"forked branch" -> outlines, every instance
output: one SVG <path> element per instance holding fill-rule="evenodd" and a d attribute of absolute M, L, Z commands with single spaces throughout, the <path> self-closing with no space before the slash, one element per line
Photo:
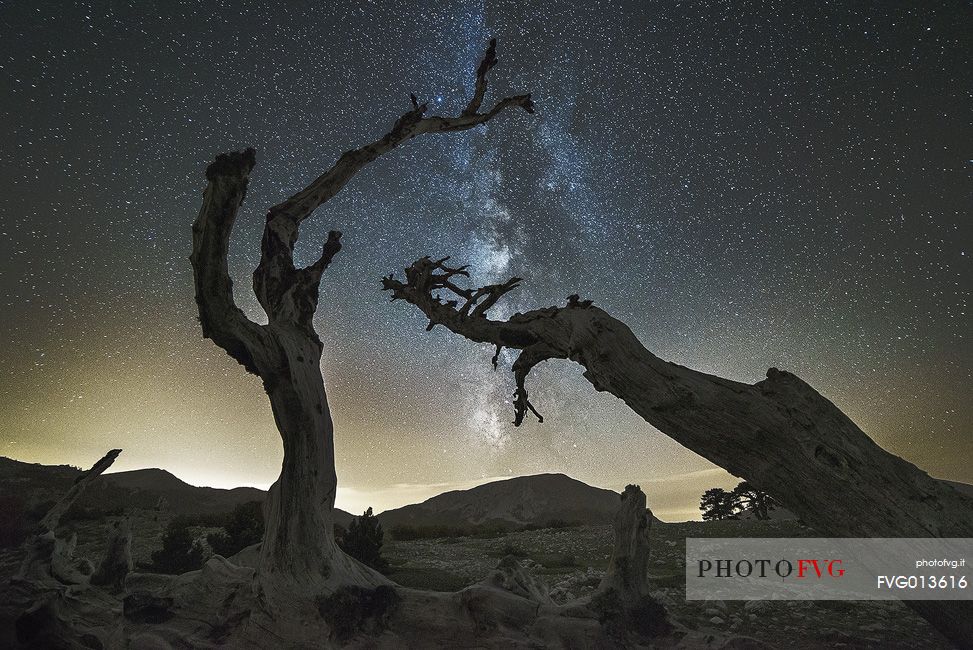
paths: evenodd
<path fill-rule="evenodd" d="M 474 97 L 461 115 L 455 117 L 425 116 L 429 104 L 419 102 L 415 95 L 409 95 L 412 107 L 397 120 L 390 131 L 374 142 L 344 153 L 333 166 L 305 188 L 284 202 L 272 207 L 268 214 L 263 237 L 261 261 L 254 273 L 254 290 L 272 322 L 281 318 L 310 330 L 310 321 L 317 303 L 317 285 L 305 288 L 305 275 L 294 271 L 293 252 L 300 224 L 318 207 L 337 194 L 354 175 L 369 163 L 413 137 L 423 134 L 465 130 L 486 123 L 508 107 L 520 107 L 532 114 L 534 105 L 529 94 L 505 98 L 486 113 L 478 113 L 486 88 L 486 72 L 496 64 L 496 43 L 494 39 L 478 69 Z M 295 303 L 287 287 L 297 284 L 296 294 L 300 299 Z M 320 273 L 309 273 L 307 277 L 320 279 Z"/>
<path fill-rule="evenodd" d="M 456 116 L 426 116 L 428 105 L 411 94 L 411 109 L 400 116 L 389 131 L 377 140 L 342 154 L 333 166 L 291 197 L 268 210 L 262 239 L 260 263 L 253 273 L 253 289 L 271 324 L 295 326 L 317 341 L 311 322 L 318 302 L 320 278 L 340 248 L 340 233 L 332 230 L 317 262 L 303 269 L 294 267 L 293 254 L 301 223 L 318 207 L 332 198 L 367 164 L 417 135 L 467 130 L 486 123 L 508 108 L 519 108 L 533 114 L 534 106 L 529 93 L 503 98 L 485 113 L 480 110 L 487 88 L 487 74 L 497 63 L 496 40 L 492 40 L 477 70 L 473 96 L 461 114 Z M 255 164 L 254 149 L 220 155 L 206 172 L 208 182 L 202 208 L 194 226 L 192 261 L 195 273 L 196 295 L 204 337 L 210 338 L 251 372 L 261 375 L 260 368 L 279 366 L 280 360 L 265 353 L 272 345 L 262 327 L 250 321 L 234 303 L 227 261 L 230 234 L 238 211 L 245 195 L 250 174 Z"/>
<path fill-rule="evenodd" d="M 514 424 L 519 426 L 530 411 L 543 423 L 543 418 L 528 399 L 526 380 L 529 373 L 537 364 L 552 358 L 567 358 L 568 352 L 561 339 L 563 324 L 562 312 L 566 309 L 590 307 L 591 302 L 579 303 L 574 295 L 566 308 L 553 307 L 515 315 L 507 321 L 495 321 L 488 318 L 486 313 L 505 295 L 521 285 L 522 278 L 514 277 L 503 283 L 476 288 L 459 287 L 452 281 L 455 276 L 470 277 L 466 266 L 450 267 L 445 264 L 449 257 L 433 261 L 429 256 L 419 259 L 405 270 L 405 282 L 400 282 L 391 275 L 383 279 L 383 288 L 392 292 L 392 300 L 403 299 L 418 307 L 429 319 L 427 330 L 439 324 L 474 341 L 489 343 L 497 347 L 492 363 L 497 367 L 500 352 L 504 347 L 522 350 L 513 366 L 517 388 L 514 397 L 515 416 Z M 443 291 L 453 294 L 457 299 L 442 296 Z"/>

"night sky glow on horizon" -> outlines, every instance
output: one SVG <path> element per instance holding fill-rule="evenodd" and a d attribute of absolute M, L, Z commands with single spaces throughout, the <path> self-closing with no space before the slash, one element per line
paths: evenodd
<path fill-rule="evenodd" d="M 512 111 L 471 132 L 420 137 L 372 164 L 303 225 L 296 262 L 311 262 L 330 229 L 342 230 L 344 248 L 324 276 L 316 326 L 326 347 L 322 363 L 335 421 L 341 508 L 382 510 L 497 477 L 553 471 L 613 489 L 640 482 L 662 519 L 691 518 L 703 488 L 736 482 L 646 424 L 615 397 L 595 392 L 571 362 L 548 362 L 531 373 L 531 397 L 546 420 L 513 427 L 511 363 L 493 372 L 490 350 L 438 328 L 428 334 L 419 312 L 382 294 L 379 279 L 428 253 L 472 265 L 478 285 L 518 275 L 526 282 L 493 317 L 556 303 L 577 292 L 624 321 L 661 358 L 740 381 L 757 382 L 771 366 L 793 371 L 837 404 L 880 444 L 936 476 L 973 483 L 973 425 L 971 324 L 973 8 L 963 1 L 909 6 L 789 2 L 407 2 L 271 3 L 103 1 L 0 3 L 0 294 L 3 304 L 0 374 L 0 454 L 27 461 L 87 466 L 113 446 L 125 449 L 115 468 L 161 467 L 196 485 L 267 487 L 280 471 L 281 445 L 261 383 L 200 334 L 187 259 L 207 163 L 220 152 L 254 146 L 259 157 L 230 250 L 237 302 L 253 320 L 266 320 L 250 289 L 265 209 L 304 186 L 342 153 L 386 133 L 414 93 L 436 113 L 457 114 L 471 97 L 473 72 L 490 37 L 498 37 L 498 57 L 485 104 L 509 94 L 533 92 L 537 115 Z"/>

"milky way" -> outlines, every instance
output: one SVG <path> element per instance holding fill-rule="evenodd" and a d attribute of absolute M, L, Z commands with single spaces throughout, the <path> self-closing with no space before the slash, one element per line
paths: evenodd
<path fill-rule="evenodd" d="M 688 516 L 699 490 L 729 478 L 649 427 L 612 396 L 595 393 L 570 362 L 546 363 L 531 376 L 533 403 L 548 417 L 513 428 L 510 372 L 490 368 L 491 351 L 426 325 L 418 313 L 381 293 L 379 278 L 428 253 L 471 264 L 478 284 L 520 275 L 526 283 L 494 316 L 557 303 L 575 291 L 627 322 L 646 345 L 665 359 L 741 381 L 758 381 L 771 365 L 795 371 L 841 407 L 881 444 L 937 476 L 973 482 L 970 287 L 972 9 L 961 2 L 900 6 L 815 2 L 733 2 L 247 3 L 35 3 L 0 4 L 0 218 L 2 222 L 2 454 L 33 461 L 88 464 L 110 447 L 124 447 L 120 469 L 160 465 L 195 483 L 268 485 L 279 471 L 280 443 L 260 383 L 199 334 L 187 257 L 206 164 L 219 152 L 254 145 L 259 157 L 229 259 L 238 303 L 253 320 L 265 320 L 249 288 L 265 209 L 302 187 L 344 151 L 382 135 L 418 94 L 437 113 L 456 114 L 470 98 L 474 69 L 490 37 L 498 37 L 500 64 L 492 71 L 487 100 L 532 91 L 538 114 L 510 113 L 473 132 L 421 137 L 371 165 L 303 226 L 296 261 L 310 262 L 330 228 L 344 231 L 344 248 L 325 276 L 316 325 L 326 345 L 322 363 L 337 426 L 338 469 L 346 507 L 385 507 L 438 489 L 506 475 L 558 470 L 597 485 L 649 484 L 649 503 L 675 516 Z"/>

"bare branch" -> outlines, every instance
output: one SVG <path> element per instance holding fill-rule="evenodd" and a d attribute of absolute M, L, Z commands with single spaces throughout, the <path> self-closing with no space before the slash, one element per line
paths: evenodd
<path fill-rule="evenodd" d="M 525 384 L 527 376 L 534 366 L 548 359 L 557 357 L 554 351 L 538 343 L 523 350 L 512 366 L 517 386 L 514 400 L 515 414 L 514 425 L 519 426 L 522 422 L 528 410 L 536 416 L 539 423 L 543 423 L 544 419 L 531 403 L 528 398 L 528 394 Z"/>
<path fill-rule="evenodd" d="M 45 515 L 38 525 L 39 529 L 45 532 L 53 532 L 58 526 L 60 519 L 80 496 L 93 480 L 99 476 L 113 464 L 122 450 L 118 449 L 113 449 L 93 465 L 90 469 L 79 476 L 69 490 Z"/>
<path fill-rule="evenodd" d="M 478 111 L 481 105 L 486 90 L 487 84 L 486 76 L 489 71 L 498 61 L 496 55 L 496 38 L 490 40 L 489 46 L 483 59 L 477 69 L 476 74 L 476 82 L 474 95 L 467 107 L 461 115 L 475 115 Z"/>
<path fill-rule="evenodd" d="M 252 148 L 244 151 L 221 154 L 206 170 L 207 185 L 199 214 L 193 226 L 193 246 L 190 259 L 194 272 L 195 294 L 203 336 L 211 339 L 251 372 L 257 374 L 251 343 L 260 337 L 259 326 L 249 320 L 235 304 L 227 262 L 230 235 L 240 206 L 245 197 L 250 173 L 255 164 L 255 153 Z"/>
<path fill-rule="evenodd" d="M 342 234 L 338 231 L 329 231 L 328 238 L 323 246 L 322 253 L 318 260 L 313 264 L 305 268 L 304 271 L 313 282 L 319 281 L 323 273 L 327 268 L 334 257 L 341 250 L 341 245 L 340 241 Z"/>
<path fill-rule="evenodd" d="M 499 301 L 500 298 L 510 291 L 520 286 L 521 278 L 514 277 L 502 284 L 498 284 L 488 285 L 477 290 L 464 308 L 464 311 L 468 311 L 471 306 L 476 305 L 473 310 L 471 316 L 476 317 L 485 316 L 486 312 Z M 482 296 L 487 296 L 483 302 L 478 302 Z"/>
<path fill-rule="evenodd" d="M 496 350 L 494 355 L 491 359 L 492 367 L 493 365 L 494 370 L 498 370 L 498 365 L 499 357 L 503 349 L 502 345 L 497 345 Z"/>
<path fill-rule="evenodd" d="M 378 140 L 343 154 L 335 164 L 306 187 L 285 201 L 271 208 L 270 213 L 271 217 L 284 216 L 299 224 L 315 209 L 335 195 L 351 178 L 367 164 L 411 138 L 422 134 L 466 130 L 489 121 L 506 109 L 519 107 L 530 113 L 535 112 L 530 93 L 501 99 L 488 113 L 478 113 L 487 87 L 486 72 L 497 63 L 496 52 L 496 40 L 492 39 L 478 70 L 474 97 L 462 114 L 456 117 L 424 116 L 429 105 L 420 103 L 414 94 L 409 95 L 413 109 L 398 118 L 391 131 Z"/>
<path fill-rule="evenodd" d="M 454 274 L 469 277 L 466 267 L 452 268 L 445 266 L 446 258 L 434 261 L 427 256 L 418 260 L 405 270 L 406 282 L 400 282 L 391 275 L 383 279 L 383 288 L 392 292 L 392 300 L 403 299 L 418 307 L 429 319 L 428 330 L 438 324 L 475 341 L 491 343 L 497 347 L 491 362 L 497 368 L 500 351 L 505 347 L 523 350 L 513 365 L 517 387 L 514 397 L 515 416 L 514 424 L 519 426 L 529 410 L 543 423 L 543 418 L 528 399 L 526 379 L 531 369 L 545 360 L 555 358 L 568 358 L 567 350 L 558 339 L 560 332 L 556 319 L 564 310 L 590 308 L 591 301 L 580 302 L 575 295 L 566 308 L 553 307 L 515 315 L 507 321 L 494 321 L 487 318 L 486 312 L 506 294 L 520 285 L 521 279 L 515 277 L 503 283 L 472 289 L 457 287 L 449 280 Z M 457 301 L 444 301 L 433 292 L 445 289 L 465 299 L 463 307 L 457 308 Z"/>
<path fill-rule="evenodd" d="M 477 80 L 473 99 L 461 115 L 455 117 L 425 116 L 429 104 L 420 102 L 414 94 L 410 94 L 411 109 L 398 118 L 390 131 L 376 141 L 342 154 L 334 165 L 305 188 L 269 210 L 263 237 L 260 263 L 254 273 L 254 289 L 259 301 L 272 321 L 290 319 L 296 314 L 309 318 L 305 309 L 289 304 L 292 294 L 290 289 L 295 279 L 304 280 L 306 276 L 294 275 L 293 250 L 298 237 L 299 226 L 315 209 L 333 197 L 362 169 L 369 163 L 417 135 L 467 130 L 488 122 L 507 108 L 520 107 L 532 114 L 534 106 L 529 94 L 505 98 L 486 113 L 477 113 L 486 90 L 486 72 L 496 64 L 496 43 L 494 39 L 477 71 Z M 319 268 L 324 271 L 325 263 Z M 309 321 L 302 325 L 309 326 Z"/>
<path fill-rule="evenodd" d="M 56 533 L 60 520 L 93 481 L 111 466 L 121 452 L 119 448 L 110 451 L 87 471 L 78 476 L 74 483 L 59 501 L 47 512 L 25 544 L 26 554 L 16 575 L 19 580 L 45 585 L 59 584 L 80 584 L 88 578 L 78 571 L 73 557 L 77 535 L 73 535 L 68 541 L 58 538 Z"/>

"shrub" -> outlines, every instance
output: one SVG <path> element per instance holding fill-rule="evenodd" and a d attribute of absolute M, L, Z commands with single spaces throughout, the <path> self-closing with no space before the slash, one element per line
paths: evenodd
<path fill-rule="evenodd" d="M 333 531 L 335 540 L 341 543 L 344 537 L 347 533 L 347 529 L 343 526 L 337 523 L 333 524 Z"/>
<path fill-rule="evenodd" d="M 532 531 L 548 529 L 559 529 L 584 526 L 581 522 L 571 522 L 558 518 L 554 518 L 540 524 L 526 524 L 516 529 L 518 531 Z"/>
<path fill-rule="evenodd" d="M 502 537 L 513 530 L 511 527 L 503 524 L 497 524 L 493 525 L 482 525 L 474 527 L 471 536 L 482 539 L 489 539 Z"/>
<path fill-rule="evenodd" d="M 375 518 L 371 506 L 361 516 L 353 519 L 343 537 L 337 540 L 340 548 L 348 554 L 366 565 L 380 572 L 386 572 L 389 568 L 386 559 L 380 554 L 384 539 L 384 533 L 382 527 Z"/>
<path fill-rule="evenodd" d="M 558 529 L 562 528 L 577 527 L 581 525 L 580 523 L 576 522 L 571 522 L 561 519 L 554 518 L 550 520 L 545 523 L 544 527 Z"/>
<path fill-rule="evenodd" d="M 598 615 L 598 619 L 610 634 L 623 637 L 629 632 L 633 632 L 641 636 L 650 638 L 668 634 L 672 629 L 665 608 L 651 597 L 646 596 L 634 603 L 626 606 L 613 588 L 593 595 L 589 605 Z"/>
<path fill-rule="evenodd" d="M 262 505 L 258 500 L 237 505 L 222 526 L 225 530 L 207 535 L 207 541 L 215 553 L 227 557 L 231 557 L 243 549 L 261 541 L 265 528 Z"/>
<path fill-rule="evenodd" d="M 190 523 L 188 519 L 181 517 L 177 517 L 170 522 L 162 538 L 162 548 L 152 554 L 152 563 L 149 568 L 156 572 L 172 574 L 179 574 L 202 568 L 204 551 L 202 545 L 192 537 L 189 528 Z"/>
<path fill-rule="evenodd" d="M 342 586 L 331 595 L 319 597 L 317 601 L 319 614 L 330 626 L 332 639 L 343 641 L 361 631 L 366 631 L 373 634 L 386 627 L 389 619 L 397 608 L 401 599 L 394 588 L 384 585 L 372 589 L 356 586 Z"/>
<path fill-rule="evenodd" d="M 482 532 L 479 527 L 472 526 L 468 527 L 460 526 L 436 525 L 414 526 L 402 524 L 397 524 L 391 528 L 391 536 L 398 541 L 405 541 L 421 539 L 429 539 L 469 537 Z"/>

